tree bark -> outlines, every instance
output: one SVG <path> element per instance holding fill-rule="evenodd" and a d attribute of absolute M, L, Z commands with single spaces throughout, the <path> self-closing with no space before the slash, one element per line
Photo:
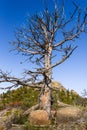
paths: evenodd
<path fill-rule="evenodd" d="M 51 107 L 51 88 L 52 80 L 51 82 L 52 74 L 52 70 L 48 68 L 51 68 L 51 62 L 52 48 L 51 43 L 47 44 L 46 47 L 47 53 L 45 54 L 44 61 L 45 63 L 44 64 L 45 70 L 48 70 L 44 72 L 44 86 L 40 99 L 40 105 L 42 109 L 47 111 L 47 112 L 50 117 Z"/>

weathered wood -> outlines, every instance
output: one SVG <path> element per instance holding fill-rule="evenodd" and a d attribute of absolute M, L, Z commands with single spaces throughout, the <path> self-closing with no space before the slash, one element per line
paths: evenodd
<path fill-rule="evenodd" d="M 42 109 L 47 111 L 50 117 L 51 107 L 51 89 L 50 89 L 52 86 L 52 79 L 51 81 L 52 77 L 52 70 L 48 68 L 52 67 L 51 66 L 51 62 L 52 50 L 52 43 L 45 43 L 45 48 L 46 52 L 44 58 L 44 67 L 46 71 L 47 69 L 46 73 L 45 71 L 43 77 L 44 75 L 44 88 L 41 95 L 40 100 L 40 106 Z M 47 35 L 46 33 L 45 36 Z M 46 40 L 48 40 L 47 38 Z"/>
<path fill-rule="evenodd" d="M 24 116 L 26 116 L 30 114 L 30 112 L 35 110 L 39 108 L 39 104 L 37 104 L 33 106 L 23 113 Z"/>

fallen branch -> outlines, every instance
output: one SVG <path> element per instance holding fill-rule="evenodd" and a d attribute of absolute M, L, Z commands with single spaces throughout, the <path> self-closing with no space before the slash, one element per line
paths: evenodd
<path fill-rule="evenodd" d="M 23 116 L 25 116 L 29 115 L 31 111 L 37 110 L 39 108 L 39 104 L 37 104 L 33 106 L 27 110 L 23 113 Z"/>

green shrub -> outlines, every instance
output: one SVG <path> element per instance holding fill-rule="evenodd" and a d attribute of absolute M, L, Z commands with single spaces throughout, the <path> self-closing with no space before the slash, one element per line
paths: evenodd
<path fill-rule="evenodd" d="M 20 110 L 18 110 L 14 112 L 14 115 L 15 117 L 13 121 L 14 124 L 23 124 L 27 121 L 27 117 L 22 115 L 22 111 Z"/>

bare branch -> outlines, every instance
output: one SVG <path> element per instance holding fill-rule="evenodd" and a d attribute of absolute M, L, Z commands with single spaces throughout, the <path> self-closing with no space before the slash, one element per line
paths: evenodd
<path fill-rule="evenodd" d="M 69 53 L 70 54 L 65 55 L 62 59 L 55 64 L 51 66 L 51 69 L 61 64 L 62 63 L 67 59 L 68 59 L 73 52 L 77 47 L 77 46 L 73 48 Z"/>
<path fill-rule="evenodd" d="M 75 7 L 75 8 L 71 15 L 70 14 L 70 18 L 65 22 L 64 23 L 62 26 L 64 27 L 69 23 L 71 22 L 74 17 L 76 13 L 79 9 L 79 8 L 74 1 L 73 4 Z"/>
<path fill-rule="evenodd" d="M 36 54 L 40 54 L 40 52 L 36 52 L 32 51 L 19 47 L 18 46 L 17 50 L 27 53 L 30 53 L 34 55 Z"/>
<path fill-rule="evenodd" d="M 34 78 L 36 77 L 32 77 L 28 79 L 23 80 L 25 79 L 23 78 L 19 78 L 21 79 L 14 77 L 10 76 L 9 74 L 4 72 L 1 70 L 0 71 L 0 83 L 6 82 L 11 83 L 14 85 L 9 86 L 5 88 L 6 87 L 3 88 L 2 86 L 1 89 L 10 89 L 14 87 L 18 87 L 20 85 L 24 86 L 33 87 L 39 88 L 42 86 L 39 86 L 35 83 L 33 83 L 33 78 Z"/>
<path fill-rule="evenodd" d="M 72 40 L 75 38 L 77 38 L 79 36 L 80 32 L 79 32 L 75 34 L 74 35 L 67 38 L 54 45 L 53 44 L 53 48 L 63 45 L 65 42 Z"/>

